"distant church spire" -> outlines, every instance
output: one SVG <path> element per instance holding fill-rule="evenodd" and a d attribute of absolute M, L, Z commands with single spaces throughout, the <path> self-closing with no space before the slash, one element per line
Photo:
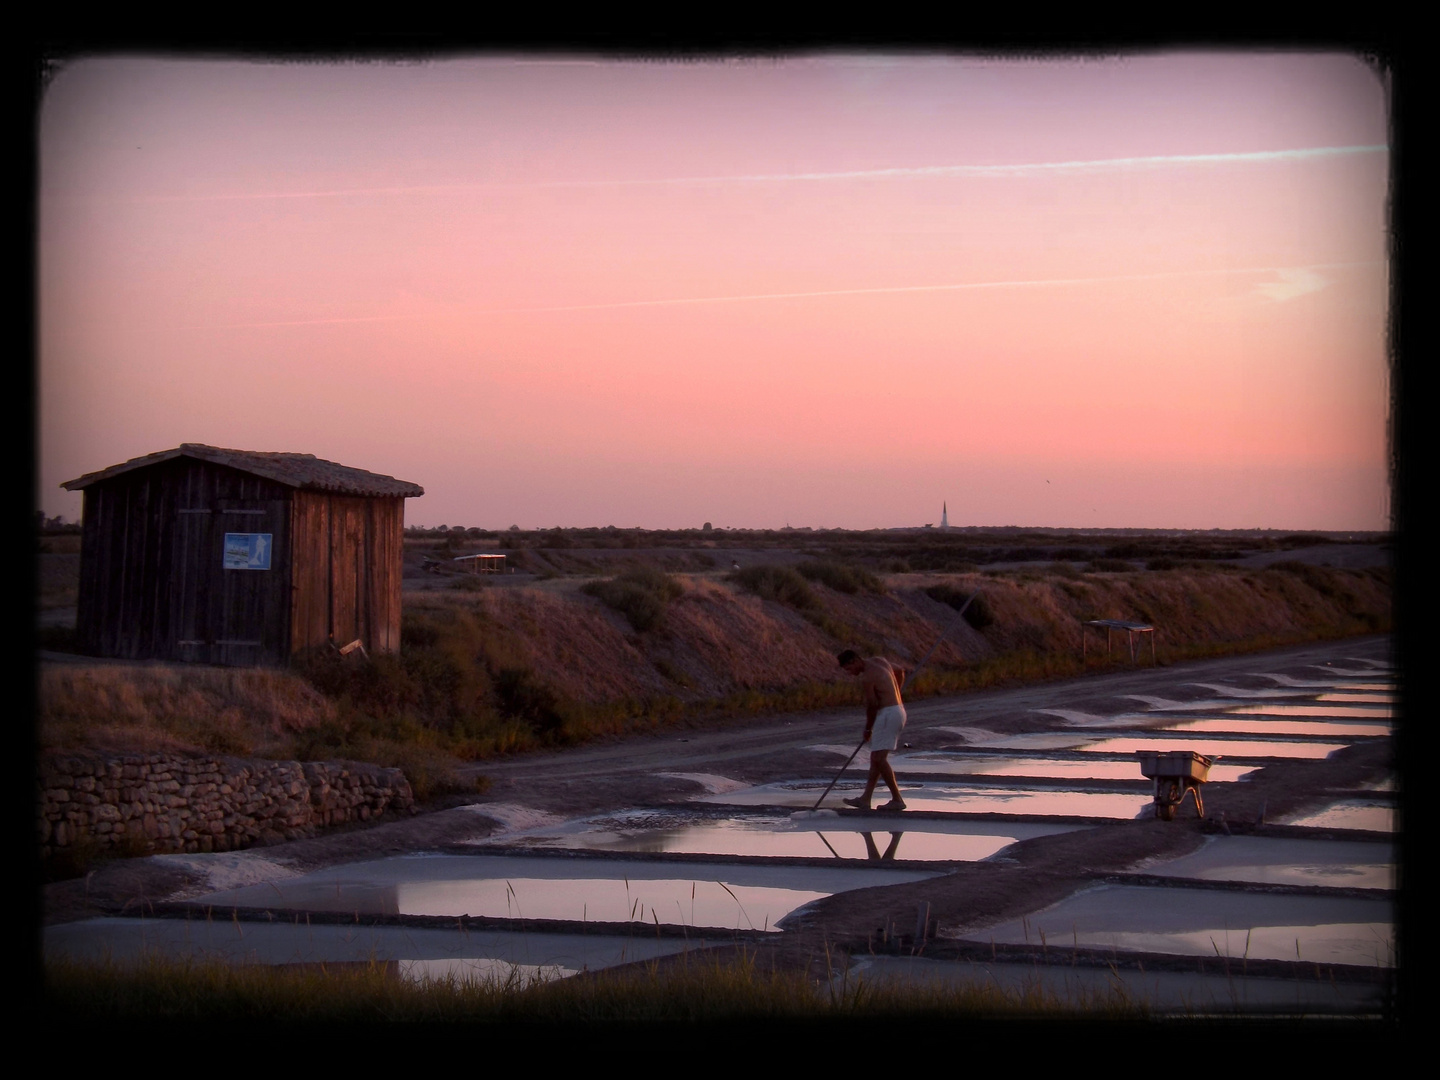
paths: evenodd
<path fill-rule="evenodd" d="M 942 520 L 940 524 L 940 529 L 948 529 L 948 505 L 942 501 Z"/>

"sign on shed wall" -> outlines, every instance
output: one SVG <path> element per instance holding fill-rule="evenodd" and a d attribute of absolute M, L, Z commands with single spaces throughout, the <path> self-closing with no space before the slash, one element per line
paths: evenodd
<path fill-rule="evenodd" d="M 272 533 L 230 533 L 226 532 L 224 538 L 223 568 L 228 569 L 253 570 L 270 570 L 271 564 Z"/>

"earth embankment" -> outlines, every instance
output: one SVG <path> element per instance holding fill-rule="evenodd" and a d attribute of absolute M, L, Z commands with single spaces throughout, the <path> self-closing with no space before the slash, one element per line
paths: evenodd
<path fill-rule="evenodd" d="M 305 658 L 290 672 L 88 662 L 41 663 L 41 747 L 54 751 L 225 753 L 305 760 L 342 757 L 404 767 L 421 799 L 453 789 L 449 766 L 516 750 L 673 723 L 722 722 L 728 717 L 852 704 L 858 691 L 835 663 L 836 652 L 849 646 L 913 665 L 944 635 L 911 697 L 1073 676 L 1132 662 L 1123 647 L 1108 657 L 1093 644 L 1082 661 L 1083 622 L 1094 619 L 1134 620 L 1155 626 L 1155 655 L 1161 663 L 1390 630 L 1390 572 L 1283 563 L 1257 568 L 1208 567 L 1122 572 L 1083 572 L 1067 566 L 999 572 L 850 576 L 834 570 L 802 577 L 641 574 L 609 590 L 581 581 L 547 581 L 530 587 L 436 589 L 407 594 L 401 655 L 357 662 L 324 656 Z M 983 599 L 958 620 L 956 606 L 977 590 Z"/>

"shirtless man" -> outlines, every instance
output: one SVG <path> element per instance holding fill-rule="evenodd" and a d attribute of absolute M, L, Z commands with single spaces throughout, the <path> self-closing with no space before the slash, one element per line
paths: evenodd
<path fill-rule="evenodd" d="M 877 809 L 895 811 L 904 810 L 905 806 L 893 770 L 888 761 L 889 752 L 897 748 L 899 735 L 906 721 L 906 714 L 899 695 L 906 672 L 880 657 L 862 659 L 856 652 L 848 649 L 838 655 L 839 665 L 849 673 L 860 677 L 866 706 L 866 722 L 863 740 L 870 743 L 870 766 L 867 784 L 862 796 L 844 799 L 845 804 L 861 809 L 870 809 L 871 798 L 879 780 L 884 780 L 892 795 L 891 800 Z"/>

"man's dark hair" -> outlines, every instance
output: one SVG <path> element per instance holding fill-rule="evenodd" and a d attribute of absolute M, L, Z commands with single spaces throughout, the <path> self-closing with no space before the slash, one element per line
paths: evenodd
<path fill-rule="evenodd" d="M 838 654 L 838 663 L 842 668 L 861 658 L 853 649 L 847 649 Z"/>

